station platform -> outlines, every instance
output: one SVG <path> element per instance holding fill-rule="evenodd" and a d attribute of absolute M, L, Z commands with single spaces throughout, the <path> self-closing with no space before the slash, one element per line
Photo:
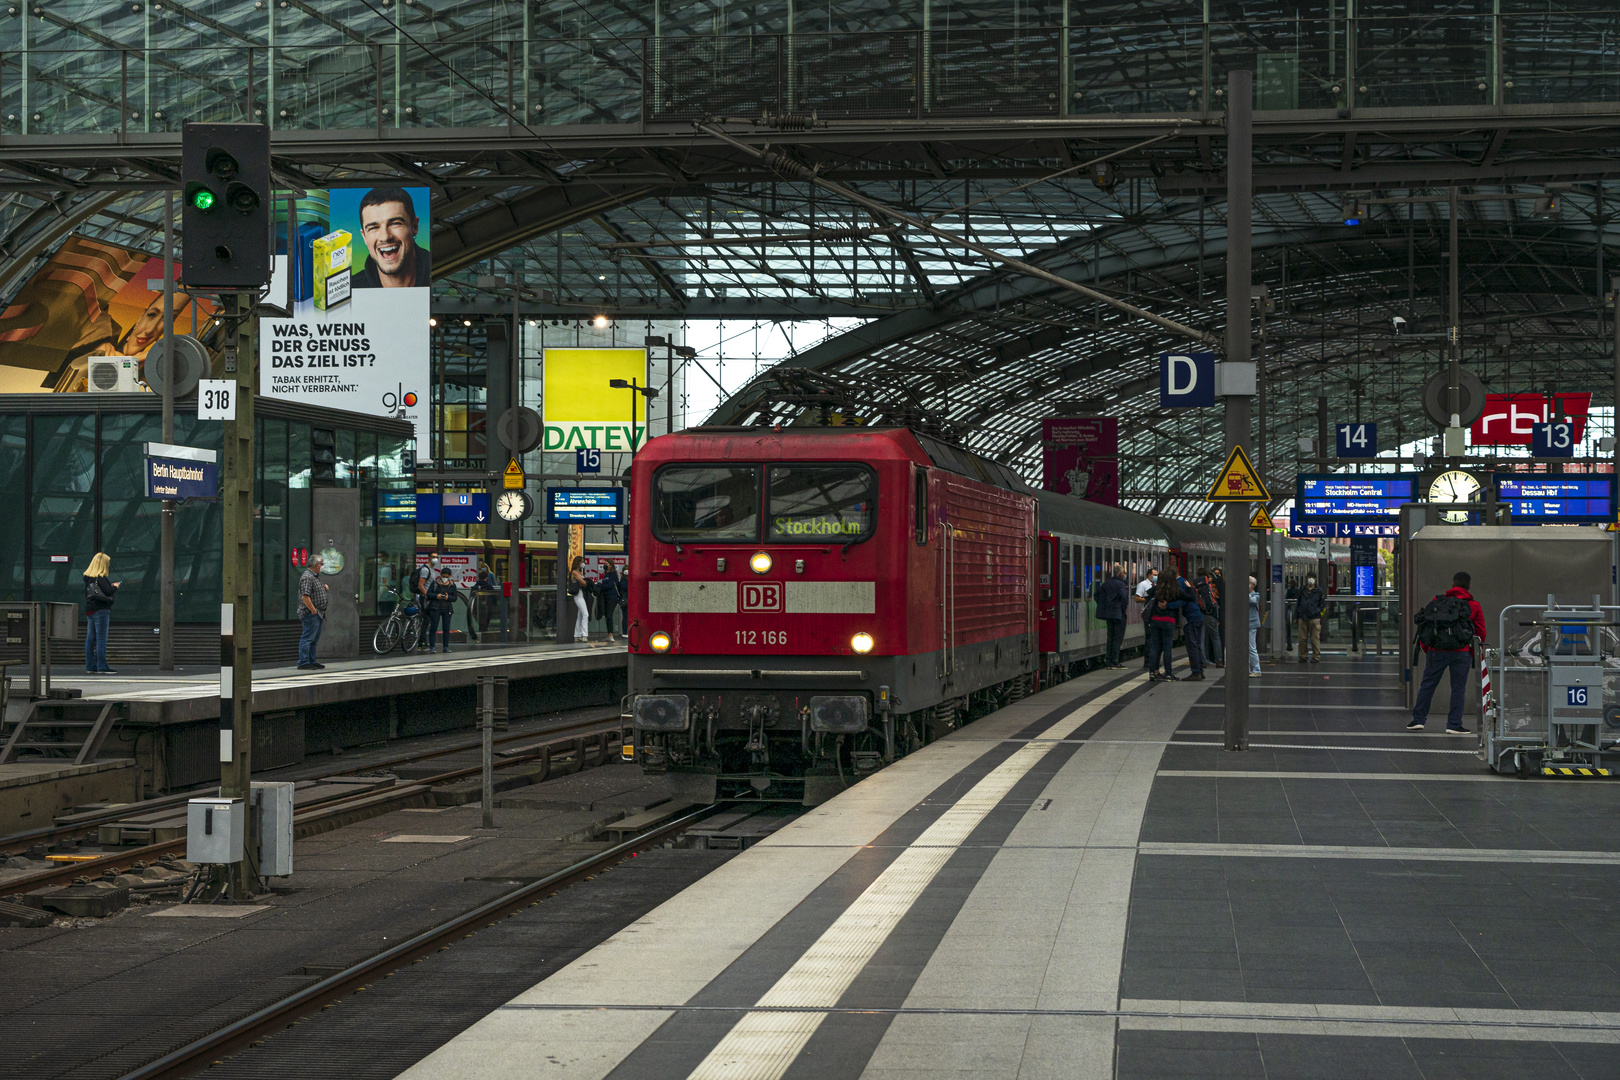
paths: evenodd
<path fill-rule="evenodd" d="M 523 644 L 464 648 L 450 653 L 373 656 L 344 661 L 326 661 L 326 670 L 303 671 L 292 665 L 254 667 L 253 708 L 258 713 L 475 685 L 480 674 L 505 675 L 513 681 L 579 672 L 623 668 L 627 662 L 624 645 L 587 644 L 577 645 Z M 54 676 L 53 686 L 80 690 L 82 700 L 112 700 L 127 704 L 130 720 L 142 723 L 175 723 L 219 718 L 218 666 L 175 673 L 130 670 L 110 676 L 75 674 Z"/>
<path fill-rule="evenodd" d="M 1369 658 L 1267 666 L 1254 688 L 1252 749 L 1237 755 L 1221 750 L 1222 681 L 1149 684 L 1140 670 L 1090 673 L 979 720 L 806 813 L 492 1013 L 403 1074 L 413 1080 L 535 1078 L 1004 1078 L 1613 1077 L 1620 1034 L 1618 789 L 1601 781 L 1521 781 L 1488 773 L 1469 738 L 1443 735 L 1442 698 L 1426 732 L 1405 732 L 1396 664 Z"/>

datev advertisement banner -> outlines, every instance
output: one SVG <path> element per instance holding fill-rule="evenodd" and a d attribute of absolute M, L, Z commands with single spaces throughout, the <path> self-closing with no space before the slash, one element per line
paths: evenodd
<path fill-rule="evenodd" d="M 293 229 L 277 226 L 283 237 L 291 233 L 290 257 L 280 259 L 269 303 L 291 301 L 291 318 L 261 318 L 259 394 L 377 416 L 397 416 L 414 423 L 418 461 L 431 459 L 428 402 L 430 383 L 430 250 L 429 191 L 423 187 L 334 188 L 299 201 Z"/>
<path fill-rule="evenodd" d="M 548 348 L 543 351 L 543 395 L 544 451 L 567 452 L 582 448 L 595 448 L 612 452 L 628 452 L 640 447 L 646 432 L 646 397 L 627 388 L 615 388 L 609 384 L 616 379 L 647 387 L 647 350 L 638 348 Z M 634 403 L 635 425 L 631 423 Z"/>

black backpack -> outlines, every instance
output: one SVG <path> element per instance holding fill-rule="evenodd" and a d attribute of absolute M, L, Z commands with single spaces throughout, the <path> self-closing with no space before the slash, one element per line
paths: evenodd
<path fill-rule="evenodd" d="M 1474 627 L 1469 604 L 1465 599 L 1447 595 L 1437 595 L 1416 614 L 1414 621 L 1417 643 L 1433 651 L 1458 651 L 1471 648 L 1474 636 Z"/>

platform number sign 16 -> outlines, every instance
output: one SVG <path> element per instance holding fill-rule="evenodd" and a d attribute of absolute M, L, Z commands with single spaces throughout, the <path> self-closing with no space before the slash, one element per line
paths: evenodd
<path fill-rule="evenodd" d="M 197 383 L 198 403 L 197 419 L 214 420 L 234 420 L 236 416 L 236 397 L 237 383 L 233 380 L 225 379 L 221 380 L 205 379 Z"/>
<path fill-rule="evenodd" d="M 1588 688 L 1584 686 L 1573 685 L 1566 687 L 1567 706 L 1578 706 L 1585 707 L 1588 703 Z"/>
<path fill-rule="evenodd" d="M 1569 421 L 1536 424 L 1532 425 L 1531 452 L 1534 457 L 1573 457 L 1575 446 L 1574 425 Z"/>
<path fill-rule="evenodd" d="M 1356 423 L 1341 423 L 1337 427 L 1337 458 L 1374 458 L 1378 452 L 1377 441 L 1377 425 L 1373 423 Z"/>

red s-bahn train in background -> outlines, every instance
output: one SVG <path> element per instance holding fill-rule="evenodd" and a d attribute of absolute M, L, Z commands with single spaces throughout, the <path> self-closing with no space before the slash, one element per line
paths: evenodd
<path fill-rule="evenodd" d="M 1104 653 L 1106 630 L 1090 598 L 1107 565 L 1123 564 L 1132 584 L 1153 568 L 1172 566 L 1190 575 L 1224 559 L 1223 531 L 1209 526 L 1167 521 L 1032 488 L 1008 468 L 925 434 L 901 428 L 796 427 L 698 427 L 651 440 L 635 457 L 631 476 L 629 682 L 625 703 L 636 758 L 646 770 L 687 775 L 694 798 L 752 798 L 820 803 L 857 779 L 974 718 L 1094 664 Z M 1143 629 L 1133 609 L 1126 630 L 1126 649 L 1141 647 Z"/>

